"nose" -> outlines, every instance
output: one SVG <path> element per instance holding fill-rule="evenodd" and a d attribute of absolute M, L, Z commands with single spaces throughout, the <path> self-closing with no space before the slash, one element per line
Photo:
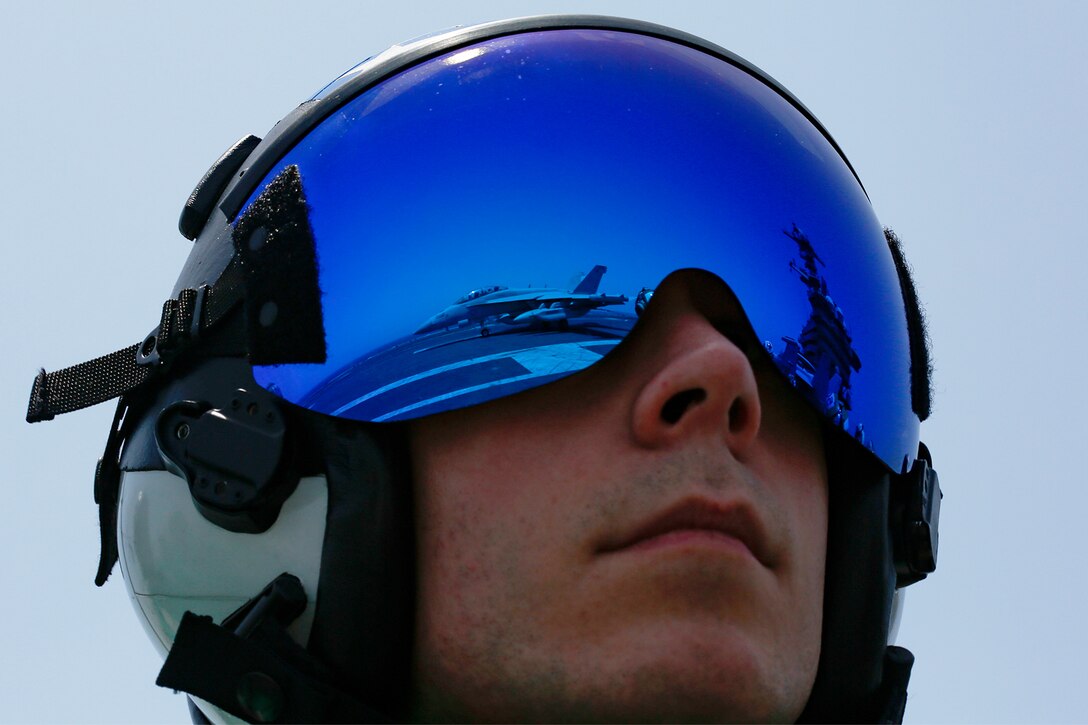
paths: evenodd
<path fill-rule="evenodd" d="M 637 444 L 651 448 L 668 447 L 696 436 L 710 436 L 723 440 L 735 458 L 743 459 L 759 432 L 762 414 L 756 377 L 751 362 L 742 350 L 700 314 L 692 310 L 671 320 L 658 368 L 636 395 L 632 410 L 631 429 Z"/>

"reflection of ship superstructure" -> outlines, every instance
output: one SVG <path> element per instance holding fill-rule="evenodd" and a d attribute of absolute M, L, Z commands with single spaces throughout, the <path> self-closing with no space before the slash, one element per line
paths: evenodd
<path fill-rule="evenodd" d="M 790 268 L 806 286 L 811 313 L 797 339 L 783 336 L 784 349 L 776 355 L 770 343 L 766 343 L 778 366 L 787 376 L 793 385 L 806 390 L 817 405 L 845 430 L 850 430 L 849 414 L 852 409 L 850 379 L 852 373 L 861 370 L 861 361 L 853 346 L 842 311 L 835 303 L 829 292 L 826 279 L 820 272 L 817 265 L 824 265 L 810 241 L 795 224 L 792 230 L 784 233 L 797 244 L 801 263 L 791 260 Z M 858 424 L 852 431 L 857 438 L 868 445 L 862 425 Z"/>
<path fill-rule="evenodd" d="M 493 286 L 470 291 L 444 310 L 428 320 L 417 330 L 416 335 L 478 322 L 482 336 L 490 335 L 489 323 L 500 323 L 512 325 L 532 324 L 565 328 L 570 319 L 582 316 L 602 306 L 626 304 L 627 296 L 598 294 L 597 289 L 607 268 L 598 264 L 571 291 L 554 288 L 524 288 L 512 289 L 501 286 Z"/>

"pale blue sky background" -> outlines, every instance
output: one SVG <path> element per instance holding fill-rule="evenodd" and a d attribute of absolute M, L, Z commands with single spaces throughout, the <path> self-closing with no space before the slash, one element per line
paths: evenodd
<path fill-rule="evenodd" d="M 176 231 L 177 215 L 192 186 L 221 151 L 247 131 L 261 135 L 285 113 L 355 62 L 401 40 L 451 25 L 546 12 L 576 11 L 637 17 L 699 34 L 747 58 L 789 87 L 828 127 L 861 175 L 881 220 L 902 235 L 929 313 L 936 360 L 936 408 L 922 435 L 933 450 L 944 489 L 940 567 L 935 577 L 911 589 L 899 641 L 917 654 L 907 722 L 1083 722 L 1085 559 L 1085 370 L 1088 297 L 1081 279 L 1088 267 L 1084 212 L 1088 187 L 1086 4 L 1072 2 L 864 4 L 660 2 L 474 2 L 313 3 L 71 3 L 5 4 L 0 11 L 0 164 L 4 283 L 0 288 L 0 322 L 6 353 L 0 360 L 0 441 L 4 455 L 0 656 L 0 722 L 189 722 L 183 699 L 153 685 L 159 662 L 130 608 L 118 571 L 101 591 L 92 586 L 99 544 L 91 478 L 113 410 L 109 404 L 32 427 L 22 422 L 30 382 L 38 366 L 55 369 L 130 345 L 152 328 L 190 245 Z"/>

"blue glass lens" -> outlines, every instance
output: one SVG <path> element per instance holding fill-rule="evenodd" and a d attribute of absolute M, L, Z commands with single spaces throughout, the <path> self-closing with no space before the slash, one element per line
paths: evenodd
<path fill-rule="evenodd" d="M 255 367 L 257 382 L 291 402 L 326 413 L 364 421 L 401 420 L 471 405 L 546 383 L 585 368 L 609 352 L 631 328 L 652 291 L 671 270 L 700 267 L 721 277 L 738 297 L 758 337 L 795 387 L 821 412 L 898 471 L 916 452 L 918 419 L 911 411 L 908 342 L 902 296 L 883 232 L 859 184 L 835 148 L 787 99 L 749 73 L 713 55 L 669 40 L 619 31 L 556 29 L 491 39 L 418 64 L 362 92 L 314 128 L 282 158 L 255 193 L 289 164 L 299 168 L 316 240 L 328 359 L 326 363 Z"/>

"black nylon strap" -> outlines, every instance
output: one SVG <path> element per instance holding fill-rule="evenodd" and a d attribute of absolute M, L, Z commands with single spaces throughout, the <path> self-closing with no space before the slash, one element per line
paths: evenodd
<path fill-rule="evenodd" d="M 237 260 L 232 260 L 213 287 L 201 290 L 183 289 L 177 298 L 164 302 L 158 328 L 142 342 L 98 358 L 50 373 L 40 370 L 33 383 L 26 418 L 29 423 L 51 420 L 58 415 L 89 407 L 125 394 L 140 386 L 180 354 L 190 351 L 195 340 L 220 325 L 243 299 L 242 275 Z M 204 356 L 244 355 L 247 349 L 241 326 L 221 331 L 211 340 L 197 347 L 197 354 Z"/>
<path fill-rule="evenodd" d="M 94 405 L 119 396 L 143 383 L 151 374 L 153 368 L 137 365 L 136 354 L 140 346 L 136 344 L 93 360 L 50 373 L 40 370 L 33 384 L 26 418 L 29 423 L 53 419 L 57 415 Z"/>

